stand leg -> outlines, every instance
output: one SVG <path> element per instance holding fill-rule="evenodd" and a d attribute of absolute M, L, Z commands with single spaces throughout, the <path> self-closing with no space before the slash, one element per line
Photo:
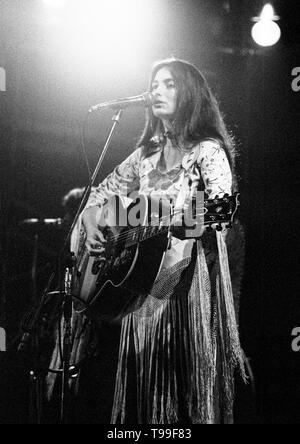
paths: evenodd
<path fill-rule="evenodd" d="M 62 424 L 67 424 L 68 422 L 69 392 L 69 383 L 70 371 L 69 373 L 72 342 L 72 298 L 71 293 L 72 271 L 67 267 L 65 277 L 65 296 L 63 306 L 64 331 L 63 334 L 63 358 L 62 381 L 61 402 L 60 419 Z"/>

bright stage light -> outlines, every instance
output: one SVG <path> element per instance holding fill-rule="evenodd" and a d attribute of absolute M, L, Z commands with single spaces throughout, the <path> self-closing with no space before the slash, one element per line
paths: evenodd
<path fill-rule="evenodd" d="M 152 44 L 152 37 L 157 41 L 159 33 L 160 19 L 152 0 L 72 0 L 67 3 L 60 13 L 60 26 L 52 30 L 52 38 L 58 50 L 67 51 L 68 55 L 78 62 L 91 65 L 92 70 L 97 63 L 107 69 L 120 66 L 131 69 L 133 63 L 137 65 L 141 57 L 146 54 Z"/>
<path fill-rule="evenodd" d="M 253 27 L 251 32 L 253 40 L 259 45 L 265 47 L 269 47 L 275 45 L 280 39 L 281 35 L 281 31 L 279 26 L 276 22 L 280 18 L 274 14 L 274 10 L 271 4 L 266 4 L 263 9 L 260 17 L 252 19 L 257 22 Z"/>
<path fill-rule="evenodd" d="M 115 44 L 122 45 L 124 40 L 131 43 L 133 39 L 138 33 L 147 28 L 147 14 L 145 14 L 145 4 L 147 7 L 147 1 L 143 0 L 77 0 L 73 0 L 68 10 L 66 17 L 66 24 L 69 29 L 75 31 L 85 38 L 95 38 L 104 43 L 102 39 L 106 39 L 105 43 L 111 46 Z"/>
<path fill-rule="evenodd" d="M 263 9 L 261 13 L 260 19 L 269 21 L 277 20 L 280 18 L 277 16 L 275 16 L 275 14 L 273 6 L 270 4 L 266 4 Z"/>

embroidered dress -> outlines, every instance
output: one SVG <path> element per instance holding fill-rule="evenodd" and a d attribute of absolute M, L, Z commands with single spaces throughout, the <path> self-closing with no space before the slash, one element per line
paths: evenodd
<path fill-rule="evenodd" d="M 200 240 L 181 240 L 173 238 L 158 278 L 148 296 L 135 299 L 122 321 L 114 400 L 111 419 L 112 423 L 170 424 L 177 423 L 233 423 L 234 372 L 237 367 L 245 379 L 244 362 L 239 340 L 225 238 L 226 230 L 203 235 Z M 207 198 L 221 197 L 232 192 L 232 175 L 225 151 L 216 140 L 209 139 L 203 141 L 184 155 L 180 164 L 168 171 L 163 171 L 159 168 L 163 147 L 159 147 L 150 155 L 144 158 L 142 148 L 138 149 L 110 174 L 91 195 L 87 206 L 103 205 L 109 197 L 115 194 L 126 196 L 134 191 L 151 196 L 165 197 L 174 204 L 180 200 L 180 194 L 184 197 L 197 189 L 204 190 Z M 78 231 L 73 234 L 72 250 L 76 252 L 78 245 Z"/>
<path fill-rule="evenodd" d="M 220 146 L 218 142 L 209 139 L 196 146 L 184 155 L 181 164 L 169 171 L 162 172 L 159 167 L 159 163 L 163 148 L 158 148 L 151 156 L 144 158 L 142 147 L 136 150 L 104 180 L 96 190 L 92 194 L 89 200 L 88 206 L 99 205 L 104 204 L 107 198 L 115 194 L 125 195 L 137 190 L 142 194 L 151 195 L 165 196 L 170 199 L 175 199 L 180 189 L 182 181 L 182 176 L 191 178 L 193 182 L 190 186 L 195 188 L 195 182 L 200 180 L 201 176 L 205 186 L 205 191 L 208 198 L 212 198 L 217 195 L 221 196 L 227 193 L 231 193 L 232 179 L 230 168 L 225 152 Z"/>

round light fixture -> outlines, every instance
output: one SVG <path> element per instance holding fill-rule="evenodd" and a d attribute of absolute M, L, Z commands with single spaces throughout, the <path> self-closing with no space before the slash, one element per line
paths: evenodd
<path fill-rule="evenodd" d="M 257 22 L 253 25 L 251 33 L 254 41 L 259 45 L 264 47 L 268 47 L 273 46 L 280 40 L 281 34 L 281 30 L 279 26 L 276 22 L 280 18 L 274 14 L 274 10 L 271 4 L 266 4 L 264 7 L 260 16 L 252 19 Z"/>

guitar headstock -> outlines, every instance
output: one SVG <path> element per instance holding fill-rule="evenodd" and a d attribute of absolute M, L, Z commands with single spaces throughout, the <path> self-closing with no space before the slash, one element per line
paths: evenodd
<path fill-rule="evenodd" d="M 204 217 L 204 224 L 205 228 L 213 228 L 220 232 L 223 228 L 223 227 L 230 228 L 232 224 L 239 205 L 240 205 L 239 197 L 241 193 L 236 193 L 232 196 L 225 194 L 221 199 L 217 196 L 213 199 L 208 199 L 204 201 L 204 208 L 205 212 Z"/>

